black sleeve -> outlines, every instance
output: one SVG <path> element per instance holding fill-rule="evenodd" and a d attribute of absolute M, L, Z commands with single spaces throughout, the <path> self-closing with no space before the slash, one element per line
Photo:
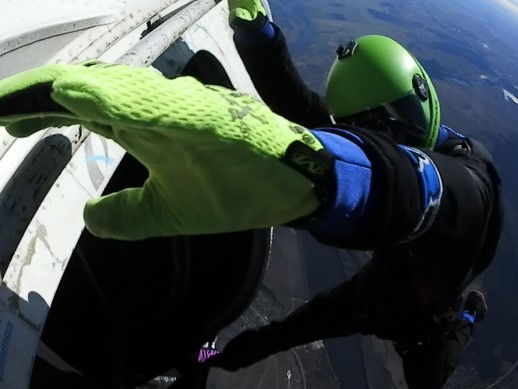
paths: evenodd
<path fill-rule="evenodd" d="M 430 256 L 443 256 L 449 254 L 458 258 L 456 262 L 465 269 L 465 262 L 478 262 L 477 271 L 486 267 L 493 256 L 500 232 L 501 219 L 498 176 L 487 152 L 482 156 L 483 146 L 473 140 L 469 149 L 452 147 L 449 152 L 400 147 L 389 138 L 368 130 L 347 129 L 362 141 L 362 148 L 371 162 L 372 178 L 369 202 L 363 221 L 358 223 L 357 228 L 344 234 L 327 231 L 321 234 L 309 230 L 322 243 L 348 249 L 374 250 L 408 243 L 408 249 Z M 423 174 L 424 166 L 434 166 L 433 182 Z M 427 196 L 438 184 L 441 188 L 442 195 Z M 417 153 L 418 158 L 410 158 L 409 154 Z M 412 153 L 403 150 L 413 150 Z"/>
<path fill-rule="evenodd" d="M 465 138 L 464 141 L 454 141 L 448 142 L 441 146 L 438 151 L 442 154 L 453 158 L 460 162 L 469 173 L 473 186 L 471 193 L 460 187 L 456 190 L 458 201 L 465 205 L 465 198 L 471 198 L 478 193 L 478 203 L 484 214 L 484 218 L 478 239 L 478 246 L 473 242 L 474 247 L 478 248 L 477 254 L 473 261 L 472 278 L 479 274 L 489 266 L 495 256 L 501 233 L 504 216 L 504 209 L 501 194 L 501 182 L 496 164 L 487 149 L 478 141 L 472 138 Z M 451 183 L 452 188 L 457 186 Z"/>
<path fill-rule="evenodd" d="M 285 37 L 280 29 L 274 25 L 276 36 L 273 40 L 261 45 L 256 46 L 242 45 L 234 38 L 236 47 L 255 86 L 262 99 L 273 111 L 289 120 L 309 128 L 317 127 L 330 122 L 327 106 L 323 98 L 308 88 L 300 76 L 292 61 L 286 45 Z"/>

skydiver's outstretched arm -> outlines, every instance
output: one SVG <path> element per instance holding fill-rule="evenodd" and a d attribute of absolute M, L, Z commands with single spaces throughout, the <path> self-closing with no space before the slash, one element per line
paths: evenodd
<path fill-rule="evenodd" d="M 264 12 L 258 11 L 249 16 L 250 20 L 245 20 L 243 14 L 247 9 L 255 9 L 260 6 L 260 0 L 229 0 L 230 20 L 235 32 L 234 37 L 236 47 L 259 94 L 274 112 L 286 118 L 309 128 L 313 128 L 331 122 L 328 112 L 327 105 L 323 97 L 309 89 L 300 76 L 290 56 L 282 30 L 268 20 Z M 237 12 L 241 17 L 237 16 Z"/>
<path fill-rule="evenodd" d="M 486 204 L 491 201 L 490 180 L 485 179 L 484 163 L 468 156 L 454 157 L 398 145 L 387 137 L 366 130 L 327 128 L 308 130 L 277 115 L 256 99 L 224 88 L 203 85 L 189 76 L 169 80 L 151 70 L 126 66 L 88 63 L 79 65 L 51 65 L 18 74 L 0 82 L 0 121 L 14 136 L 26 136 L 45 127 L 77 123 L 116 141 L 149 169 L 151 175 L 142 188 L 132 188 L 89 202 L 85 210 L 86 225 L 99 236 L 133 240 L 154 236 L 224 232 L 291 224 L 308 230 L 323 243 L 349 248 L 374 249 L 412 238 L 433 225 L 443 210 L 449 221 L 453 213 L 465 222 L 453 226 L 476 228 L 485 225 L 477 219 L 487 216 Z M 482 185 L 476 184 L 466 167 L 470 162 Z M 467 231 L 478 239 L 481 235 Z"/>

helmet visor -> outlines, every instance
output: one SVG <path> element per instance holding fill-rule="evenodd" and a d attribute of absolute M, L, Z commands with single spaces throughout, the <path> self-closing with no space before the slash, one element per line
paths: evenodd
<path fill-rule="evenodd" d="M 427 139 L 429 118 L 422 100 L 416 94 L 412 93 L 389 103 L 384 103 L 375 108 L 364 111 L 360 113 L 343 117 L 335 118 L 336 123 L 352 124 L 352 125 L 369 129 L 387 134 L 394 140 L 399 143 L 411 146 L 423 146 Z"/>

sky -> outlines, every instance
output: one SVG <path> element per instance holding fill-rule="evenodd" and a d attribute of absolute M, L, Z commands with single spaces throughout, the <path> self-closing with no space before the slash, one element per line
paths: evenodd
<path fill-rule="evenodd" d="M 518 15 L 518 0 L 492 0 L 497 3 L 498 3 L 511 10 L 517 13 Z"/>

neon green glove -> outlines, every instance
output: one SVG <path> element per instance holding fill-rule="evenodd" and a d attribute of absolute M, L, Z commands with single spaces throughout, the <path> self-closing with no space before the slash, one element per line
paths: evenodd
<path fill-rule="evenodd" d="M 229 12 L 229 24 L 232 26 L 241 26 L 239 27 L 247 26 L 261 28 L 266 21 L 266 11 L 261 1 L 262 0 L 228 0 Z"/>
<path fill-rule="evenodd" d="M 220 87 L 203 85 L 190 76 L 169 80 L 151 69 L 102 64 L 74 65 L 59 64 L 34 69 L 0 81 L 0 121 L 14 137 L 27 136 L 48 126 L 80 123 L 95 132 L 114 140 L 148 168 L 150 175 L 142 188 L 132 188 L 89 201 L 84 210 L 86 226 L 95 235 L 101 237 L 134 240 L 157 236 L 227 232 L 281 225 L 312 213 L 319 205 L 312 181 L 280 160 L 290 144 L 302 144 L 313 152 L 323 148 L 311 132 L 272 113 L 267 106 L 252 97 Z M 299 154 L 294 160 L 304 163 Z"/>

